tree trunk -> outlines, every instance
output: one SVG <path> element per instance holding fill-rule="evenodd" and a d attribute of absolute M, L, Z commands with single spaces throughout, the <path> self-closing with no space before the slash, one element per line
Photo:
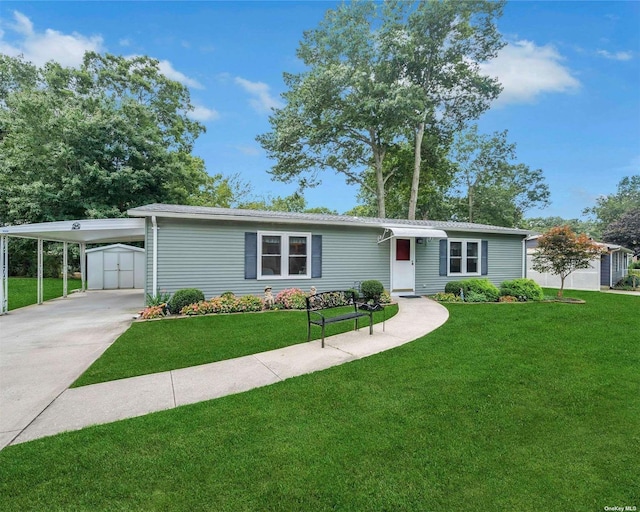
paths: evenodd
<path fill-rule="evenodd" d="M 376 182 L 378 217 L 382 218 L 386 218 L 385 191 L 385 183 L 383 173 L 383 160 L 385 151 L 374 145 L 373 146 L 374 162 L 376 177 Z"/>
<path fill-rule="evenodd" d="M 408 220 L 415 220 L 417 207 L 418 194 L 420 178 L 421 160 L 421 149 L 425 127 L 425 122 L 421 122 L 418 126 L 416 133 L 414 151 L 414 167 L 412 181 L 409 204 L 408 215 Z"/>
<path fill-rule="evenodd" d="M 474 187 L 470 186 L 468 190 L 468 220 L 469 222 L 473 222 L 473 217 L 474 197 Z"/>
<path fill-rule="evenodd" d="M 561 286 L 559 290 L 558 289 L 557 297 L 562 299 L 563 295 L 564 284 L 566 276 L 562 275 L 560 276 L 561 280 Z"/>

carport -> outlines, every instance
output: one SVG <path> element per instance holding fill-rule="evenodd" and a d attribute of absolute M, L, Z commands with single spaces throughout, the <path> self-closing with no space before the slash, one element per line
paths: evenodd
<path fill-rule="evenodd" d="M 8 275 L 9 237 L 15 237 L 37 239 L 37 304 L 43 304 L 43 241 L 61 242 L 63 246 L 63 296 L 67 297 L 68 244 L 78 244 L 80 249 L 80 259 L 82 286 L 81 290 L 86 291 L 86 259 L 85 254 L 87 244 L 145 241 L 145 220 L 136 218 L 120 218 L 116 219 L 98 219 L 61 221 L 0 227 L 0 316 L 8 311 Z"/>

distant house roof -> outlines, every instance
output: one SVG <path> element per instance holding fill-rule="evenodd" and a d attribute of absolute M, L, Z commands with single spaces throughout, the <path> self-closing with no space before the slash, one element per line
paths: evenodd
<path fill-rule="evenodd" d="M 626 248 L 622 246 L 616 244 L 605 242 L 600 242 L 593 239 L 593 242 L 602 247 L 607 249 L 610 252 L 620 251 L 622 252 L 629 253 L 633 254 L 634 251 Z M 527 236 L 527 240 L 537 240 L 542 234 L 536 234 L 528 237 Z"/>
<path fill-rule="evenodd" d="M 220 220 L 292 224 L 331 225 L 362 227 L 377 227 L 385 229 L 391 229 L 395 227 L 411 226 L 444 230 L 486 233 L 511 234 L 525 236 L 530 235 L 531 231 L 513 228 L 463 222 L 423 220 L 390 219 L 336 215 L 253 210 L 162 204 L 157 203 L 129 209 L 127 214 L 134 217 L 164 217 Z"/>

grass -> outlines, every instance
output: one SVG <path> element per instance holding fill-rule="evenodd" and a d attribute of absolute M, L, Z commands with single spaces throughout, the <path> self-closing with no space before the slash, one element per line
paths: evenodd
<path fill-rule="evenodd" d="M 603 511 L 607 506 L 640 506 L 637 468 L 640 452 L 639 298 L 594 292 L 571 292 L 587 304 L 449 304 L 450 320 L 425 338 L 378 355 L 241 394 L 9 447 L 0 452 L 0 508 L 4 511 L 43 510 L 79 510 L 362 511 L 519 510 Z"/>
<path fill-rule="evenodd" d="M 248 313 L 229 315 L 216 315 L 135 323 L 112 344 L 107 350 L 71 387 L 76 387 L 130 377 L 188 367 L 257 353 L 307 341 L 307 311 L 276 311 L 265 313 Z M 353 322 L 341 322 L 326 326 L 327 336 L 353 329 Z M 397 304 L 386 308 L 387 319 L 397 313 Z M 319 339 L 320 328 L 312 327 L 312 338 Z M 374 322 L 382 322 L 382 312 L 375 312 Z M 368 318 L 362 318 L 359 323 L 360 327 L 369 325 Z M 342 311 L 337 307 L 336 312 Z"/>
<path fill-rule="evenodd" d="M 14 277 L 8 279 L 8 309 L 12 310 L 16 309 L 37 303 L 37 278 L 22 278 Z M 44 301 L 63 296 L 63 279 L 55 278 L 43 278 L 43 297 Z M 68 279 L 68 294 L 73 290 L 81 288 L 81 280 L 77 279 Z"/>

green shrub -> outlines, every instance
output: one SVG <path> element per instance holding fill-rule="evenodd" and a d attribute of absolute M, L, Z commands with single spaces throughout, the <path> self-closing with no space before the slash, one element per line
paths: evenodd
<path fill-rule="evenodd" d="M 544 293 L 541 287 L 532 279 L 521 278 L 517 279 L 505 281 L 501 284 L 500 293 L 503 296 L 512 296 L 517 298 L 521 301 L 526 300 L 539 301 L 544 298 Z"/>
<path fill-rule="evenodd" d="M 623 289 L 633 289 L 640 284 L 640 277 L 632 275 L 629 275 L 624 278 L 620 280 L 615 284 L 614 288 Z"/>
<path fill-rule="evenodd" d="M 493 302 L 495 301 L 490 300 L 486 294 L 478 292 L 471 290 L 465 295 L 465 301 L 471 303 Z"/>
<path fill-rule="evenodd" d="M 374 280 L 366 280 L 361 283 L 361 289 L 363 297 L 366 301 L 372 300 L 378 302 L 380 298 L 384 292 L 384 287 L 380 281 Z"/>
<path fill-rule="evenodd" d="M 165 305 L 169 302 L 170 298 L 170 293 L 163 291 L 153 296 L 150 294 L 146 294 L 146 302 L 147 306 L 156 306 Z"/>
<path fill-rule="evenodd" d="M 463 281 L 451 281 L 447 283 L 446 283 L 445 287 L 444 292 L 448 294 L 453 294 L 457 296 L 460 296 L 460 292 L 461 288 L 464 292 L 469 291 L 464 289 L 464 286 Z"/>
<path fill-rule="evenodd" d="M 430 298 L 439 302 L 444 302 L 448 303 L 453 302 L 460 302 L 463 300 L 459 296 L 453 293 L 447 292 L 439 292 L 434 295 Z"/>
<path fill-rule="evenodd" d="M 234 292 L 230 291 L 225 291 L 227 292 L 222 293 L 220 297 L 226 299 L 235 298 L 235 296 Z"/>
<path fill-rule="evenodd" d="M 181 289 L 176 291 L 170 300 L 167 305 L 170 313 L 173 314 L 178 314 L 185 306 L 203 301 L 205 298 L 203 293 L 201 290 L 193 288 L 189 288 L 185 289 Z"/>
<path fill-rule="evenodd" d="M 360 297 L 360 293 L 357 289 L 353 288 L 346 290 L 352 292 L 353 292 L 354 296 L 354 300 L 356 300 L 357 301 Z"/>
<path fill-rule="evenodd" d="M 485 301 L 492 302 L 497 301 L 500 295 L 500 292 L 495 285 L 485 278 L 471 278 L 463 280 L 450 282 L 445 285 L 445 293 L 452 293 L 460 297 L 460 292 L 461 288 L 464 295 L 464 299 L 467 300 L 468 295 L 472 292 L 484 295 L 486 299 Z"/>
<path fill-rule="evenodd" d="M 640 260 L 632 262 L 631 262 L 629 266 L 629 269 L 640 269 Z"/>

